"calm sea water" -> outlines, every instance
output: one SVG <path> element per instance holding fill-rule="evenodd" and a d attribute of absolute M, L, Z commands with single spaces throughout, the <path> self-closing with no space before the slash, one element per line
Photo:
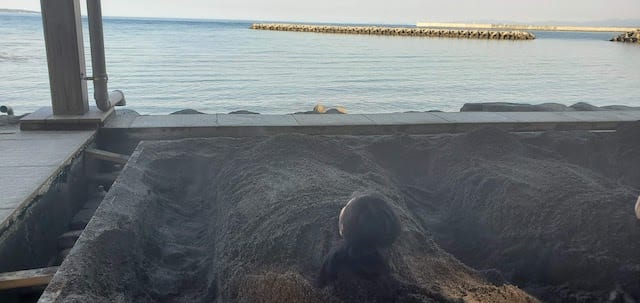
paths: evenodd
<path fill-rule="evenodd" d="M 558 33 L 538 32 L 536 41 L 494 41 L 254 31 L 248 28 L 251 22 L 117 19 L 106 19 L 104 24 L 110 89 L 119 89 L 125 92 L 130 108 L 146 114 L 159 114 L 189 108 L 211 113 L 221 113 L 242 109 L 266 113 L 288 113 L 311 109 L 316 103 L 345 106 L 352 113 L 363 113 L 437 110 L 456 111 L 466 102 L 518 102 L 533 103 L 556 102 L 569 105 L 580 101 L 600 105 L 616 104 L 640 106 L 640 45 L 629 45 L 607 42 L 616 33 Z M 9 104 L 18 112 L 28 112 L 49 104 L 50 97 L 41 19 L 35 15 L 0 14 L 0 104 Z"/>

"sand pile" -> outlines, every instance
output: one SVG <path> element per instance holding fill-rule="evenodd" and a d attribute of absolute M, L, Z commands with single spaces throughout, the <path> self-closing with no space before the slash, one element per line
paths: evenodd
<path fill-rule="evenodd" d="M 640 187 L 637 170 L 640 166 L 637 126 L 615 134 L 565 133 L 517 136 L 489 128 L 464 135 L 362 137 L 316 137 L 301 135 L 235 139 L 227 138 L 142 143 L 45 294 L 57 302 L 371 302 L 377 301 L 364 289 L 316 288 L 314 282 L 325 255 L 338 239 L 337 223 L 338 211 L 354 193 L 375 191 L 389 198 L 404 224 L 402 235 L 389 253 L 393 272 L 402 283 L 421 290 L 422 296 L 408 290 L 398 297 L 398 302 L 535 302 L 533 295 L 546 301 L 603 302 L 614 296 L 640 299 L 640 227 L 632 210 Z"/>

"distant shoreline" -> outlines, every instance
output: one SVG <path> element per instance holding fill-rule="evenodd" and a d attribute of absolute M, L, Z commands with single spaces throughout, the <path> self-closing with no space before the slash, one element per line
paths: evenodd
<path fill-rule="evenodd" d="M 398 22 L 331 21 L 305 20 L 290 20 L 262 19 L 260 20 L 246 19 L 205 18 L 199 17 L 194 18 L 186 17 L 150 16 L 122 16 L 104 15 L 103 19 L 155 20 L 153 21 L 182 21 L 205 22 L 228 22 L 251 23 L 277 23 L 334 25 L 373 26 L 409 26 L 443 28 L 486 29 L 522 30 L 537 31 L 561 31 L 594 32 L 616 32 L 631 31 L 640 29 L 640 19 L 626 19 L 596 20 L 589 22 L 580 22 L 582 23 L 569 22 L 569 25 L 540 25 L 540 23 L 533 25 L 518 24 L 517 21 L 482 20 L 470 21 L 458 21 L 442 23 L 438 22 L 421 22 L 415 23 L 398 21 Z M 35 14 L 40 15 L 42 12 L 23 9 L 14 9 L 0 8 L 0 13 L 33 15 Z M 550 24 L 560 23 L 554 21 L 544 22 Z M 81 17 L 86 18 L 85 13 Z M 597 29 L 595 30 L 585 30 L 587 29 Z"/>
<path fill-rule="evenodd" d="M 462 28 L 467 29 L 474 29 L 517 30 L 540 31 L 561 31 L 584 32 L 628 32 L 636 30 L 640 27 L 616 27 L 594 26 L 559 26 L 537 25 L 509 24 L 491 24 L 469 23 L 449 23 L 427 22 L 420 22 L 415 26 L 419 27 L 430 28 L 449 28 L 458 29 Z"/>
<path fill-rule="evenodd" d="M 40 14 L 40 12 L 36 11 L 27 10 L 19 9 L 1 9 L 0 7 L 0 13 L 12 13 L 31 14 Z"/>

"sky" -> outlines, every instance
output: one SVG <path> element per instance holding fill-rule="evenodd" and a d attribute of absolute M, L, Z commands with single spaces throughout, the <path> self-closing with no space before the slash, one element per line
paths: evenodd
<path fill-rule="evenodd" d="M 548 21 L 563 22 L 584 22 L 614 19 L 640 19 L 640 0 L 385 0 L 269 0 L 106 0 L 102 2 L 104 16 L 141 17 L 196 18 L 209 19 L 258 20 L 317 22 L 372 23 L 411 24 L 421 21 L 441 22 L 454 21 L 512 21 L 524 23 L 532 23 Z M 0 8 L 40 10 L 40 0 L 0 0 Z"/>

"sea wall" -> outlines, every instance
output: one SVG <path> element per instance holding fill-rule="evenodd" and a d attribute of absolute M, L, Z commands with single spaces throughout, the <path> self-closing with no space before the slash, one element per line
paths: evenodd
<path fill-rule="evenodd" d="M 350 34 L 373 35 L 400 36 L 431 37 L 457 38 L 478 39 L 507 40 L 531 40 L 535 39 L 535 35 L 527 32 L 517 31 L 491 31 L 469 30 L 434 29 L 412 28 L 385 27 L 371 26 L 340 26 L 318 25 L 286 24 L 253 24 L 250 29 L 261 30 L 286 31 L 305 32 L 328 33 Z"/>
<path fill-rule="evenodd" d="M 588 32 L 626 32 L 636 30 L 636 28 L 622 27 L 598 27 L 576 26 L 556 26 L 534 25 L 512 24 L 490 24 L 468 23 L 448 23 L 426 22 L 417 23 L 417 27 L 426 28 L 441 28 L 488 29 L 513 30 L 545 31 L 565 31 Z"/>
<path fill-rule="evenodd" d="M 613 38 L 609 41 L 617 42 L 638 43 L 640 43 L 640 28 L 639 30 L 627 32 Z"/>
<path fill-rule="evenodd" d="M 555 103 L 532 104 L 520 103 L 492 102 L 486 103 L 465 103 L 459 112 L 555 112 L 578 111 L 582 112 L 589 111 L 640 111 L 640 107 L 636 107 L 620 105 L 596 106 L 583 102 L 579 102 L 569 106 L 563 104 Z"/>

